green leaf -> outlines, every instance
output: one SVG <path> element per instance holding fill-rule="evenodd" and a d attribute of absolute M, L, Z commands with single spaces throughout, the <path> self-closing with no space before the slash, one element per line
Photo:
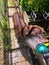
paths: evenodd
<path fill-rule="evenodd" d="M 2 27 L 2 28 L 6 30 L 7 28 L 7 23 L 5 19 L 3 19 L 1 23 Z"/>

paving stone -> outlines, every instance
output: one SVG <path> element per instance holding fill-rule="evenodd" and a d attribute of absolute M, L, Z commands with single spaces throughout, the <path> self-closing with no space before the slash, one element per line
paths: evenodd
<path fill-rule="evenodd" d="M 0 62 L 0 65 L 4 65 L 3 62 Z"/>
<path fill-rule="evenodd" d="M 31 59 L 30 59 L 30 56 L 27 55 L 28 52 L 26 52 L 24 51 L 25 48 L 22 48 L 21 50 L 19 49 L 18 50 L 15 50 L 13 52 L 9 53 L 9 62 L 11 64 L 11 57 L 12 57 L 12 63 L 14 65 L 16 64 L 16 65 L 19 64 L 19 65 L 23 65 L 24 62 L 24 65 L 26 64 L 26 65 L 31 65 L 32 63 Z M 22 54 L 19 56 L 20 53 Z M 26 49 L 27 51 L 28 49 Z M 25 57 L 25 56 L 27 56 Z M 24 52 L 23 51 L 24 51 Z M 29 59 L 28 59 L 29 58 Z"/>
<path fill-rule="evenodd" d="M 13 15 L 16 11 L 16 9 L 14 8 L 8 8 L 8 10 L 9 16 L 13 16 Z"/>
<path fill-rule="evenodd" d="M 8 6 L 8 7 L 15 6 L 15 4 L 14 0 L 7 0 Z"/>
<path fill-rule="evenodd" d="M 14 30 L 11 30 L 10 35 L 11 33 L 11 47 L 12 49 L 15 48 L 15 41 L 14 43 L 15 34 Z"/>
<path fill-rule="evenodd" d="M 11 47 L 12 49 L 17 48 L 19 48 L 19 46 L 17 38 L 16 38 L 14 29 L 12 29 L 11 32 Z"/>
<path fill-rule="evenodd" d="M 19 6 L 19 0 L 15 0 L 15 5 L 18 6 Z"/>
<path fill-rule="evenodd" d="M 13 19 L 12 17 L 9 17 L 9 28 L 14 28 L 14 24 Z"/>

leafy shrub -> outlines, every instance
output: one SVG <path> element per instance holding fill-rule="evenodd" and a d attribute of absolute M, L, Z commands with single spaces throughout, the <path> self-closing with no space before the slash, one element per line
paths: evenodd
<path fill-rule="evenodd" d="M 1 24 L 3 29 L 6 30 L 7 28 L 7 21 L 4 19 L 3 18 Z"/>
<path fill-rule="evenodd" d="M 28 11 L 28 12 L 33 10 L 36 11 L 43 13 L 46 11 L 49 12 L 49 0 L 20 0 L 20 5 L 21 5 L 23 10 Z"/>
<path fill-rule="evenodd" d="M 21 5 L 23 10 L 30 11 L 32 10 L 32 4 L 33 6 L 32 2 L 33 4 L 33 0 L 20 0 L 20 5 Z"/>

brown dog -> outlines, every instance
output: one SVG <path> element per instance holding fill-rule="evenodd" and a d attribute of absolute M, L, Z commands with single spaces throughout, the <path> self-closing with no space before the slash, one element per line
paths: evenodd
<path fill-rule="evenodd" d="M 26 25 L 26 23 L 24 21 L 23 16 L 21 12 L 16 11 L 13 16 L 14 25 L 15 29 L 16 37 L 19 39 L 17 40 L 22 40 L 20 41 L 24 40 L 26 45 L 27 45 L 33 49 L 33 46 L 35 48 L 37 44 L 44 42 L 44 43 L 48 41 L 46 38 L 45 33 L 44 35 L 45 32 L 42 27 L 35 25 Z"/>

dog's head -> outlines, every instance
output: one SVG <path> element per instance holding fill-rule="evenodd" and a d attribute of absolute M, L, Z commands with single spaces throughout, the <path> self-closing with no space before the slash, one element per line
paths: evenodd
<path fill-rule="evenodd" d="M 23 16 L 21 15 L 22 14 L 16 11 L 14 15 L 13 14 L 13 18 L 15 30 L 16 37 L 21 40 L 23 40 L 21 39 L 25 37 L 26 38 L 26 42 L 28 42 L 28 44 L 32 46 L 33 45 L 37 46 L 35 45 L 41 42 L 45 42 L 44 43 L 48 41 L 46 38 L 45 34 L 43 33 L 45 33 L 42 27 L 35 25 L 26 25 L 23 19 Z"/>
<path fill-rule="evenodd" d="M 48 42 L 48 39 L 46 38 L 45 31 L 43 30 L 44 29 L 39 27 L 39 26 L 37 26 L 35 27 L 35 26 L 33 27 L 33 24 L 31 28 L 29 24 L 29 27 L 26 27 L 23 29 L 24 30 L 23 35 L 24 35 L 27 45 L 30 46 L 31 48 L 34 47 L 35 49 L 36 45 L 40 44 L 40 43 L 45 43 Z M 30 28 L 29 27 L 30 27 Z"/>

